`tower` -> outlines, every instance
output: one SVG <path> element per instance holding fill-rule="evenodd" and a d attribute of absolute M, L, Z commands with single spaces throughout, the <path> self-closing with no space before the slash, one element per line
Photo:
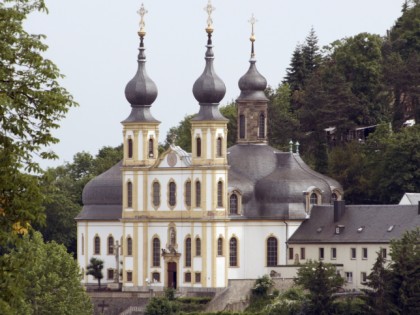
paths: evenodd
<path fill-rule="evenodd" d="M 251 23 L 252 29 L 250 40 L 251 42 L 251 53 L 250 66 L 246 74 L 241 77 L 238 84 L 241 92 L 236 101 L 237 105 L 238 132 L 237 139 L 237 144 L 246 143 L 267 143 L 267 115 L 268 99 L 265 95 L 264 91 L 267 86 L 267 81 L 258 71 L 256 67 L 256 61 L 254 47 L 255 38 L 254 27 L 256 20 L 253 15 L 249 21 Z"/>

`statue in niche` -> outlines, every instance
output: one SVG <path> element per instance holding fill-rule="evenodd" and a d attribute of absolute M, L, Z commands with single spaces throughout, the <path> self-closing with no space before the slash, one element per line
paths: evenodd
<path fill-rule="evenodd" d="M 174 227 L 170 227 L 169 232 L 169 240 L 168 249 L 170 253 L 175 253 L 176 255 L 176 232 Z"/>

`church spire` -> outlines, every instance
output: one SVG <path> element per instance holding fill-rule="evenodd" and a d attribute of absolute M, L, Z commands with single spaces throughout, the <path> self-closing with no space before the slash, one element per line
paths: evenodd
<path fill-rule="evenodd" d="M 210 0 L 204 10 L 208 13 L 206 32 L 208 37 L 206 48 L 207 47 L 205 55 L 206 64 L 203 72 L 200 77 L 196 80 L 193 86 L 193 94 L 200 105 L 200 110 L 198 114 L 195 118 L 197 120 L 223 120 L 225 119 L 220 113 L 217 106 L 223 98 L 226 92 L 226 88 L 224 83 L 216 73 L 213 64 L 214 57 L 212 39 L 212 34 L 214 30 L 211 14 L 215 9 L 212 5 Z"/>
<path fill-rule="evenodd" d="M 152 121 L 156 122 L 157 120 L 153 118 L 150 112 L 151 105 L 157 97 L 158 91 L 155 83 L 147 74 L 145 65 L 146 61 L 144 42 L 144 39 L 146 34 L 144 17 L 148 12 L 142 4 L 138 12 L 140 16 L 139 30 L 138 33 L 140 40 L 138 59 L 138 68 L 136 74 L 127 84 L 125 90 L 125 94 L 126 98 L 131 105 L 132 111 L 129 117 L 123 122 L 141 122 Z"/>

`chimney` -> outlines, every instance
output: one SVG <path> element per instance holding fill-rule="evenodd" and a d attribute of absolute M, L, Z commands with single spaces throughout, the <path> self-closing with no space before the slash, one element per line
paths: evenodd
<path fill-rule="evenodd" d="M 335 200 L 334 203 L 334 223 L 339 221 L 344 214 L 345 210 L 345 200 Z"/>

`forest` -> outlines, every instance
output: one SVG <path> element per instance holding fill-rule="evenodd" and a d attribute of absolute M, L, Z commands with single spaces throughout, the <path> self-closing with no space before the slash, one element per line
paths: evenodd
<path fill-rule="evenodd" d="M 410 0 L 405 2 L 400 16 L 383 37 L 375 34 L 363 33 L 337 40 L 325 47 L 319 47 L 315 30 L 311 29 L 303 44 L 296 47 L 291 56 L 290 65 L 282 82 L 265 90 L 269 100 L 269 145 L 288 152 L 290 140 L 300 142 L 300 154 L 311 167 L 338 180 L 343 186 L 347 204 L 378 204 L 397 203 L 404 192 L 420 192 L 420 127 L 414 123 L 420 121 L 420 0 Z M 79 106 L 58 82 L 62 75 L 55 64 L 42 56 L 48 47 L 43 43 L 44 36 L 27 34 L 22 24 L 29 13 L 48 11 L 43 0 L 6 0 L 0 3 L 0 120 L 2 128 L 0 135 L 0 314 L 44 314 L 58 310 L 72 310 L 76 314 L 90 313 L 89 301 L 80 285 L 80 273 L 73 258 L 76 254 L 76 225 L 74 219 L 82 207 L 82 190 L 87 182 L 122 159 L 122 146 L 103 148 L 95 155 L 85 152 L 76 153 L 72 161 L 43 171 L 33 156 L 48 160 L 56 157 L 54 153 L 43 149 L 59 141 L 52 134 L 71 107 Z M 171 128 L 160 148 L 161 152 L 173 143 L 190 152 L 190 116 L 186 116 L 178 125 Z M 234 103 L 221 106 L 221 113 L 229 119 L 228 128 L 229 146 L 236 142 L 236 109 Z"/>

